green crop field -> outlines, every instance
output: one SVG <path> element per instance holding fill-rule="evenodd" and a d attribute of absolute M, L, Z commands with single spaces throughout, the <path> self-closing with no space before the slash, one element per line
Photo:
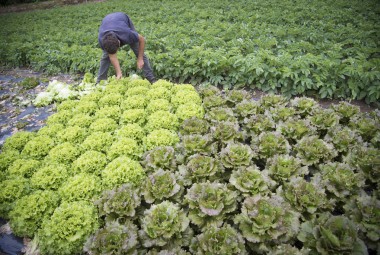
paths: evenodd
<path fill-rule="evenodd" d="M 88 255 L 105 254 L 190 255 L 215 254 L 226 255 L 257 254 L 290 255 L 369 255 L 380 254 L 380 109 L 365 112 L 345 100 L 324 107 L 308 94 L 320 98 L 363 99 L 368 103 L 378 102 L 380 97 L 379 68 L 379 1 L 273 1 L 152 1 L 119 1 L 114 0 L 31 12 L 1 15 L 0 60 L 4 67 L 26 66 L 49 73 L 81 73 L 85 78 L 78 84 L 68 84 L 54 80 L 47 85 L 33 78 L 20 82 L 24 92 L 39 92 L 32 102 L 34 107 L 54 106 L 55 112 L 46 119 L 43 127 L 32 132 L 19 130 L 6 138 L 0 149 L 0 217 L 6 219 L 15 235 L 30 238 L 27 255 Z M 160 80 L 152 84 L 135 75 L 135 58 L 130 50 L 120 54 L 122 68 L 126 77 L 117 80 L 114 75 L 96 85 L 94 79 L 102 52 L 97 43 L 97 29 L 104 15 L 116 11 L 124 11 L 130 15 L 137 29 L 147 40 L 146 51 Z M 261 98 L 255 98 L 250 88 L 266 91 Z"/>
<path fill-rule="evenodd" d="M 340 0 L 336 1 L 285 0 L 251 1 L 230 1 L 226 0 L 214 1 L 125 1 L 115 0 L 26 13 L 1 15 L 0 20 L 2 25 L 0 40 L 0 64 L 8 66 L 27 66 L 50 73 L 65 72 L 89 72 L 96 73 L 101 53 L 97 41 L 97 29 L 104 15 L 116 11 L 123 11 L 130 15 L 137 29 L 147 40 L 147 52 L 152 61 L 154 70 L 158 77 L 179 82 L 187 81 L 193 84 L 206 83 L 228 87 L 250 87 L 272 92 L 280 92 L 286 96 L 306 94 L 326 98 L 365 99 L 367 103 L 380 100 L 379 44 L 380 40 L 380 4 L 377 0 L 355 1 Z M 122 69 L 129 73 L 135 69 L 134 55 L 130 51 L 123 56 Z"/>

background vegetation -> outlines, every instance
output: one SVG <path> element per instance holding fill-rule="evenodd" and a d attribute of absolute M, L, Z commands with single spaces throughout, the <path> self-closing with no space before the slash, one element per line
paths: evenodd
<path fill-rule="evenodd" d="M 50 73 L 66 72 L 97 72 L 101 53 L 97 40 L 97 31 L 102 18 L 110 12 L 121 11 L 128 13 L 132 19 L 139 33 L 145 36 L 148 42 L 146 49 L 158 77 L 171 80 L 188 81 L 194 84 L 205 82 L 226 87 L 250 87 L 267 91 L 280 92 L 287 96 L 302 94 L 317 95 L 322 98 L 335 98 L 364 99 L 368 102 L 378 101 L 380 97 L 379 46 L 379 21 L 380 3 L 374 0 L 356 1 L 311 1 L 307 0 L 291 1 L 231 1 L 227 0 L 215 1 L 128 1 L 115 0 L 98 3 L 91 3 L 75 6 L 25 13 L 0 15 L 0 21 L 3 25 L 1 34 L 0 64 L 11 67 L 27 66 Z M 123 54 L 122 69 L 131 72 L 135 69 L 135 61 L 132 51 Z"/>

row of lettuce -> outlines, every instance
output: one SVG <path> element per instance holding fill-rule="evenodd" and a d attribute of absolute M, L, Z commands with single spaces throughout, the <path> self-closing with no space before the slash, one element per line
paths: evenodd
<path fill-rule="evenodd" d="M 150 58 L 157 76 L 169 80 L 182 82 L 219 84 L 228 88 L 242 86 L 273 92 L 280 92 L 285 96 L 312 94 L 325 98 L 365 99 L 368 103 L 380 101 L 379 47 L 378 16 L 379 2 L 374 0 L 358 1 L 314 1 L 302 0 L 295 2 L 290 0 L 280 1 L 219 1 L 171 1 L 159 2 L 152 0 L 142 2 L 133 0 L 127 2 L 116 0 L 28 13 L 1 15 L 0 20 L 3 25 L 0 38 L 0 64 L 13 67 L 27 66 L 50 73 L 62 72 L 67 73 L 90 72 L 94 73 L 98 70 L 101 53 L 97 41 L 97 30 L 102 18 L 108 13 L 116 11 L 124 11 L 131 17 L 139 33 L 147 38 L 146 51 Z M 122 70 L 133 70 L 135 66 L 135 55 L 131 51 L 121 54 Z"/>
<path fill-rule="evenodd" d="M 312 99 L 305 97 L 289 100 L 279 95 L 267 95 L 256 101 L 244 90 L 221 91 L 215 87 L 204 87 L 197 92 L 192 85 L 178 85 L 162 80 L 151 85 L 147 80 L 125 78 L 121 80 L 112 80 L 106 85 L 100 85 L 91 93 L 82 96 L 81 100 L 66 100 L 57 106 L 58 112 L 48 118 L 47 125 L 36 132 L 18 132 L 5 141 L 0 157 L 0 215 L 8 219 L 13 230 L 17 235 L 30 237 L 39 247 L 42 254 L 77 254 L 84 252 L 91 254 L 324 254 L 366 254 L 380 251 L 379 243 L 380 205 L 378 189 L 380 178 L 380 112 L 360 113 L 359 107 L 343 102 L 325 109 Z"/>

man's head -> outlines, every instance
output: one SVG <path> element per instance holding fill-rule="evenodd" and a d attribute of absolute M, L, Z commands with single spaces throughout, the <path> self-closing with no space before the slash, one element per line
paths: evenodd
<path fill-rule="evenodd" d="M 120 42 L 116 35 L 113 33 L 108 33 L 103 36 L 102 41 L 103 47 L 106 52 L 110 54 L 115 54 L 120 46 Z"/>

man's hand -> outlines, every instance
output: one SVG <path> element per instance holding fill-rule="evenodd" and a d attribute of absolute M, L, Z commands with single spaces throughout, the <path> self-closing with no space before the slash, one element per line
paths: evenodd
<path fill-rule="evenodd" d="M 116 78 L 118 79 L 122 78 L 122 74 L 121 70 L 117 56 L 116 52 L 115 54 L 109 54 L 110 61 L 113 66 L 114 66 L 116 74 Z"/>
<path fill-rule="evenodd" d="M 144 65 L 144 63 L 143 59 L 137 59 L 137 67 L 138 69 L 142 69 Z"/>

